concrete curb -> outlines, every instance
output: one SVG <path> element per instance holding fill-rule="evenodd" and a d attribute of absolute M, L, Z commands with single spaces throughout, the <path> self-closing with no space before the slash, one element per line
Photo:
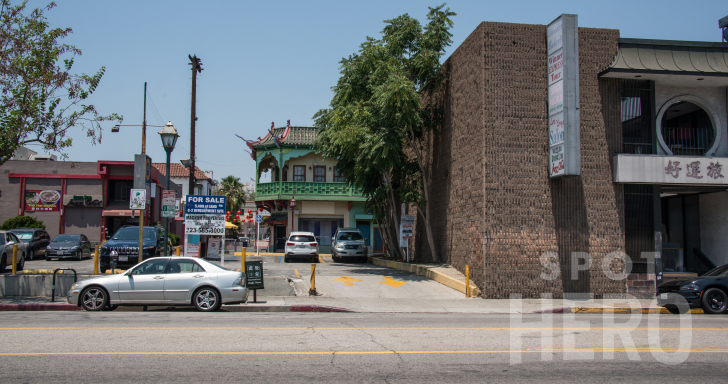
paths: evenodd
<path fill-rule="evenodd" d="M 671 314 L 666 308 L 660 307 L 579 307 L 559 307 L 555 308 L 534 311 L 530 313 L 568 313 L 591 314 L 602 314 L 606 313 L 619 314 L 630 314 L 634 313 L 649 314 Z M 688 312 L 691 314 L 704 314 L 703 309 L 692 309 Z"/>
<path fill-rule="evenodd" d="M 60 303 L 58 304 L 0 304 L 0 311 L 75 311 L 82 310 L 82 308 L 78 306 L 70 304 L 64 304 Z"/>
<path fill-rule="evenodd" d="M 372 264 L 405 271 L 417 274 L 428 278 L 465 294 L 465 283 L 444 274 L 435 271 L 428 267 L 421 265 L 404 263 L 395 261 L 385 260 L 369 256 L 368 261 Z M 471 293 L 471 297 L 476 297 L 480 295 L 480 292 L 477 286 L 471 282 L 470 287 Z"/>

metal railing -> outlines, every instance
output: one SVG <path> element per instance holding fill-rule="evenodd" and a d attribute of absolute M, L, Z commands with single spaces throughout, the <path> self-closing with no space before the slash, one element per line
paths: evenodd
<path fill-rule="evenodd" d="M 280 182 L 260 183 L 256 185 L 256 196 L 263 196 L 283 194 L 287 195 L 304 196 L 316 195 L 321 196 L 361 196 L 361 190 L 357 187 L 350 187 L 345 183 L 323 182 L 306 182 L 284 181 Z"/>
<path fill-rule="evenodd" d="M 662 135 L 663 139 L 668 148 L 672 151 L 674 155 L 701 156 L 705 155 L 708 149 L 710 149 L 714 141 L 714 129 L 710 128 L 676 127 L 662 127 Z"/>

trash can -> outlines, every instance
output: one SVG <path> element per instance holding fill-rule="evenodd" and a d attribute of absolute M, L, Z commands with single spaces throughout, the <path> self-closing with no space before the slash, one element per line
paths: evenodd
<path fill-rule="evenodd" d="M 248 241 L 247 239 L 242 241 L 243 245 L 243 247 L 247 248 L 248 246 Z"/>

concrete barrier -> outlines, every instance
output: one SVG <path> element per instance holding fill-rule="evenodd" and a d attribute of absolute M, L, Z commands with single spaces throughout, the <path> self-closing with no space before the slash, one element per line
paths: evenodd
<path fill-rule="evenodd" d="M 405 271 L 426 277 L 465 294 L 466 290 L 465 282 L 456 279 L 433 270 L 429 266 L 386 260 L 369 256 L 368 261 L 372 264 Z M 470 281 L 470 289 L 471 297 L 476 297 L 480 295 L 479 288 Z"/>

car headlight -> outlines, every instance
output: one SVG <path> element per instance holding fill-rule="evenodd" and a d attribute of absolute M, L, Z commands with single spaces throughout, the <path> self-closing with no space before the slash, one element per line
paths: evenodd
<path fill-rule="evenodd" d="M 338 244 L 334 247 L 337 249 L 344 249 L 344 245 L 342 244 Z"/>
<path fill-rule="evenodd" d="M 359 249 L 365 249 L 367 248 L 366 244 L 361 244 L 359 247 Z"/>
<path fill-rule="evenodd" d="M 52 250 L 52 248 L 50 245 L 45 248 L 48 250 Z"/>
<path fill-rule="evenodd" d="M 694 284 L 691 283 L 691 284 L 684 285 L 679 288 L 679 291 L 699 291 L 700 289 L 700 287 L 698 285 Z"/>
<path fill-rule="evenodd" d="M 82 285 L 82 283 L 81 282 L 77 282 L 73 284 L 70 288 L 70 290 L 72 290 L 76 289 Z"/>
<path fill-rule="evenodd" d="M 81 247 L 77 246 L 74 246 L 69 249 L 71 251 L 75 251 L 79 249 Z"/>

